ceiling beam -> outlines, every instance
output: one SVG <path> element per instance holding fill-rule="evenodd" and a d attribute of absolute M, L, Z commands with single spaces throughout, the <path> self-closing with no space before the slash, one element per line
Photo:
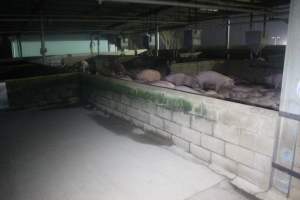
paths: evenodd
<path fill-rule="evenodd" d="M 214 5 L 210 5 L 202 3 L 187 3 L 175 1 L 167 1 L 149 0 L 102 0 L 102 2 L 108 2 L 127 3 L 143 4 L 152 5 L 169 6 L 176 7 L 195 8 L 199 9 L 216 10 L 236 11 L 237 12 L 256 13 L 269 13 L 269 12 L 263 9 L 242 8 L 236 7 L 227 6 L 223 5 L 224 6 Z"/>

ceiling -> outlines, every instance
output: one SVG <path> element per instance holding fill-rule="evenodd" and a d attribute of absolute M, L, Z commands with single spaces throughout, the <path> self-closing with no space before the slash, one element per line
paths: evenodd
<path fill-rule="evenodd" d="M 279 13 L 288 11 L 289 0 L 12 0 L 3 2 L 0 8 L 0 33 L 8 33 L 12 34 L 21 33 L 36 33 L 40 32 L 42 23 L 46 32 L 97 32 L 120 33 L 127 33 L 140 32 L 152 30 L 157 26 L 161 29 L 169 29 L 175 27 L 185 26 L 200 21 L 209 19 L 225 17 L 231 15 L 243 14 L 264 15 L 275 15 Z"/>

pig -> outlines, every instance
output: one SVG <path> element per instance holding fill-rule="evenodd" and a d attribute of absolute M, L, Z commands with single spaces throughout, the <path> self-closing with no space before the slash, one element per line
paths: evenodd
<path fill-rule="evenodd" d="M 150 84 L 152 85 L 162 87 L 169 88 L 173 88 L 171 89 L 175 88 L 175 85 L 173 83 L 166 81 L 157 81 Z"/>
<path fill-rule="evenodd" d="M 224 89 L 229 89 L 233 87 L 234 85 L 234 80 L 226 76 L 214 71 L 203 71 L 205 72 L 200 72 L 195 78 L 193 82 L 193 88 L 198 88 L 196 87 L 203 89 L 213 89 L 217 92 Z"/>
<path fill-rule="evenodd" d="M 175 73 L 177 74 L 172 74 L 166 77 L 165 79 L 170 82 L 177 86 L 186 86 L 191 87 L 193 83 L 193 77 L 187 75 L 183 73 Z"/>
<path fill-rule="evenodd" d="M 194 77 L 187 75 L 186 75 L 183 82 L 183 85 L 188 87 L 192 87 L 195 81 Z"/>
<path fill-rule="evenodd" d="M 150 69 L 145 69 L 147 70 L 143 70 L 137 74 L 137 80 L 143 82 L 153 82 L 161 80 L 161 75 L 159 71 Z"/>
<path fill-rule="evenodd" d="M 269 85 L 275 88 L 276 89 L 280 89 L 282 84 L 282 73 L 278 73 L 276 74 L 272 74 L 268 76 L 265 78 L 265 82 Z"/>
<path fill-rule="evenodd" d="M 183 85 L 184 80 L 185 78 L 185 74 L 181 73 L 175 73 L 177 74 L 173 74 L 169 75 L 166 77 L 165 78 L 167 81 L 172 83 L 177 86 L 182 85 Z"/>

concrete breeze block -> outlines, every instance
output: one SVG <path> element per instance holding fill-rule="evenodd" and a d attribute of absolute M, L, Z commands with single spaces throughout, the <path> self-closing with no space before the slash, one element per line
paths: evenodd
<path fill-rule="evenodd" d="M 161 118 L 155 115 L 151 114 L 150 117 L 150 124 L 155 127 L 161 129 L 165 128 L 164 127 L 164 120 Z"/>
<path fill-rule="evenodd" d="M 130 116 L 146 123 L 149 123 L 150 119 L 150 115 L 147 113 L 143 111 L 139 110 L 135 108 L 129 107 L 127 107 L 128 116 L 129 114 Z"/>
<path fill-rule="evenodd" d="M 254 132 L 259 132 L 260 120 L 257 116 L 250 114 L 248 114 L 244 112 L 231 110 L 225 110 L 219 114 L 219 119 L 223 124 L 237 126 L 235 127 L 241 128 Z"/>
<path fill-rule="evenodd" d="M 172 138 L 172 134 L 169 133 L 160 129 L 156 128 L 156 132 L 155 133 L 159 135 L 168 139 L 171 139 Z"/>
<path fill-rule="evenodd" d="M 268 137 L 275 138 L 278 126 L 278 118 L 264 117 L 262 121 L 262 123 L 259 133 L 260 135 Z"/>
<path fill-rule="evenodd" d="M 190 151 L 192 154 L 200 159 L 205 161 L 209 163 L 211 162 L 211 154 L 213 154 L 209 151 L 203 148 L 193 144 L 190 144 Z"/>
<path fill-rule="evenodd" d="M 189 152 L 190 147 L 190 143 L 178 137 L 173 135 L 172 138 L 173 143 L 177 146 L 181 148 L 187 152 Z"/>
<path fill-rule="evenodd" d="M 172 111 L 166 109 L 162 107 L 158 106 L 157 109 L 156 114 L 157 112 L 157 115 L 163 118 L 171 121 L 172 119 Z"/>
<path fill-rule="evenodd" d="M 166 120 L 164 122 L 164 130 L 174 135 L 179 136 L 181 135 L 181 128 L 183 128 L 179 125 L 173 122 Z"/>
<path fill-rule="evenodd" d="M 144 123 L 141 121 L 134 118 L 131 119 L 131 120 L 134 126 L 135 125 L 136 127 L 143 128 L 144 128 Z"/>
<path fill-rule="evenodd" d="M 226 170 L 232 173 L 237 174 L 237 162 L 235 162 L 223 156 L 217 155 L 219 154 L 212 153 L 212 164 L 214 164 L 221 167 Z"/>
<path fill-rule="evenodd" d="M 225 125 L 220 123 L 217 123 L 215 126 L 214 132 L 214 136 L 218 138 L 222 139 L 228 142 L 235 144 L 239 144 L 240 133 L 239 129 L 234 126 Z"/>
<path fill-rule="evenodd" d="M 127 109 L 127 114 L 132 117 L 135 118 L 137 118 L 138 114 L 136 109 L 135 109 L 130 106 L 128 106 Z"/>
<path fill-rule="evenodd" d="M 221 155 L 224 155 L 225 151 L 225 142 L 216 138 L 209 136 L 205 135 L 202 135 L 201 142 L 201 146 L 205 148 Z"/>
<path fill-rule="evenodd" d="M 257 137 L 256 135 L 255 144 L 255 150 L 258 152 L 271 157 L 272 156 L 273 156 L 274 139 L 271 138 L 258 135 Z"/>
<path fill-rule="evenodd" d="M 269 185 L 269 181 L 270 175 L 268 174 L 263 173 L 254 169 L 253 169 L 241 164 L 239 164 L 238 167 L 238 176 L 239 176 L 254 184 L 255 185 L 256 185 L 263 189 L 268 189 Z"/>
<path fill-rule="evenodd" d="M 191 115 L 181 112 L 173 112 L 173 116 L 172 121 L 173 121 L 181 125 L 188 127 L 190 127 Z"/>
<path fill-rule="evenodd" d="M 194 116 L 192 118 L 191 126 L 193 129 L 205 134 L 212 135 L 213 133 L 213 122 L 209 120 L 202 118 Z"/>
<path fill-rule="evenodd" d="M 127 95 L 122 95 L 121 99 L 120 99 L 123 104 L 127 105 L 131 105 L 131 99 L 126 96 Z"/>
<path fill-rule="evenodd" d="M 146 100 L 145 104 L 144 104 L 142 109 L 144 109 L 142 110 L 151 114 L 156 114 L 157 112 L 157 108 L 156 104 L 155 104 L 151 102 L 147 102 Z"/>
<path fill-rule="evenodd" d="M 118 109 L 117 107 L 118 111 L 119 111 L 123 113 L 126 113 L 127 111 L 127 106 L 121 103 L 118 104 Z"/>
<path fill-rule="evenodd" d="M 137 118 L 144 122 L 149 124 L 150 120 L 150 114 L 145 112 L 141 110 L 138 110 L 137 113 Z"/>
<path fill-rule="evenodd" d="M 150 125 L 145 123 L 144 126 L 144 130 L 147 132 L 155 133 L 156 132 L 156 128 Z"/>
<path fill-rule="evenodd" d="M 255 141 L 256 135 L 252 133 L 245 130 L 241 129 L 239 141 L 239 145 L 246 148 L 251 150 L 254 151 L 255 151 Z"/>
<path fill-rule="evenodd" d="M 267 174 L 271 173 L 272 165 L 272 158 L 258 153 L 255 153 L 254 164 L 254 168 L 262 172 Z"/>
<path fill-rule="evenodd" d="M 180 137 L 194 144 L 198 145 L 202 144 L 200 143 L 201 141 L 201 135 L 200 133 L 196 131 L 186 127 L 182 127 Z"/>
<path fill-rule="evenodd" d="M 225 148 L 225 153 L 226 157 L 227 157 L 233 160 L 241 163 L 246 165 L 250 167 L 253 167 L 254 165 L 254 158 L 255 154 L 254 152 L 241 147 L 236 145 L 231 145 L 233 144 L 226 143 Z"/>

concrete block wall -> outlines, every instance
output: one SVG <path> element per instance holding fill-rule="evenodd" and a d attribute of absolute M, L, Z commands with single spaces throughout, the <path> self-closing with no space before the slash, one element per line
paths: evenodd
<path fill-rule="evenodd" d="M 181 97 L 191 102 L 194 109 L 190 113 L 175 112 L 142 100 L 132 99 L 117 94 L 103 93 L 96 90 L 90 92 L 88 100 L 102 109 L 110 113 L 130 121 L 134 124 L 148 131 L 150 131 L 171 139 L 175 145 L 213 166 L 218 166 L 244 180 L 257 186 L 263 190 L 267 190 L 270 185 L 271 167 L 274 143 L 278 117 L 278 112 L 261 108 L 220 100 L 198 95 L 190 94 L 173 90 L 124 81 L 118 80 L 112 80 L 123 84 L 135 88 L 162 93 L 166 95 Z M 195 111 L 199 106 L 203 110 L 200 113 Z"/>

